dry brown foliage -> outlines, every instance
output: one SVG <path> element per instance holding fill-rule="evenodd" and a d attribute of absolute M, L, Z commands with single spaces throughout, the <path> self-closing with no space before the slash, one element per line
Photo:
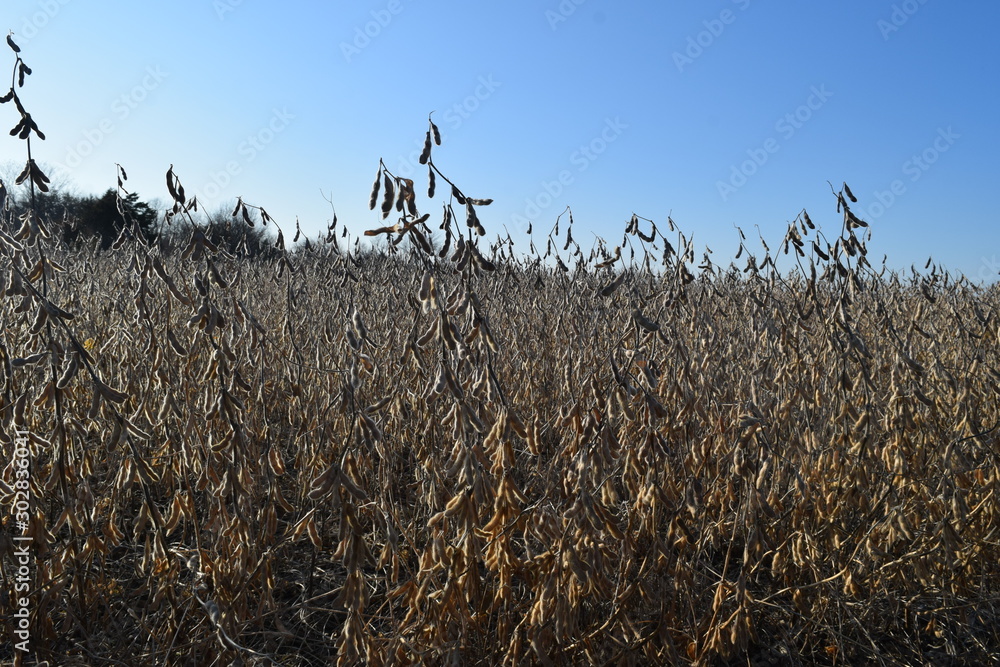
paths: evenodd
<path fill-rule="evenodd" d="M 185 253 L 167 256 L 127 238 L 113 252 L 69 252 L 52 246 L 36 219 L 3 233 L 0 260 L 0 439 L 7 462 L 16 430 L 30 433 L 32 456 L 32 645 L 37 658 L 67 664 L 213 664 L 989 664 L 1000 659 L 998 504 L 998 289 L 974 286 L 937 269 L 907 278 L 868 265 L 865 223 L 850 213 L 848 188 L 834 193 L 845 222 L 831 245 L 804 213 L 791 224 L 782 249 L 794 252 L 801 269 L 784 275 L 749 253 L 745 269 L 695 263 L 691 243 L 669 222 L 671 238 L 635 215 L 614 251 L 599 242 L 588 258 L 558 218 L 544 253 L 515 258 L 510 242 L 482 243 L 480 209 L 490 201 L 466 197 L 431 159 L 431 128 L 421 161 L 450 187 L 442 224 L 447 248 L 433 248 L 426 216 L 418 215 L 414 185 L 380 166 L 370 203 L 400 221 L 374 232 L 390 241 L 386 249 L 362 252 L 341 246 L 335 221 L 326 238 L 267 262 L 227 255 L 194 230 Z M 0 575 L 10 591 L 12 468 L 4 464 Z M 167 177 L 175 217 L 191 217 L 191 207 L 173 170 Z M 9 628 L 13 603 L 4 593 L 0 613 Z M 451 203 L 466 208 L 463 231 Z"/>

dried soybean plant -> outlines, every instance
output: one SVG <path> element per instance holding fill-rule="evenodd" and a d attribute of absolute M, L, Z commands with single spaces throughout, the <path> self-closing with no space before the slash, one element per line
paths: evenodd
<path fill-rule="evenodd" d="M 833 190 L 840 232 L 830 238 L 801 210 L 775 249 L 740 239 L 731 264 L 718 266 L 707 249 L 698 265 L 692 241 L 674 224 L 631 215 L 618 246 L 596 239 L 588 255 L 569 209 L 519 257 L 510 236 L 488 239 L 490 200 L 469 197 L 435 162 L 440 134 L 430 118 L 420 162 L 428 167 L 427 190 L 379 165 L 369 202 L 381 224 L 363 235 L 386 242 L 364 249 L 334 217 L 323 236 L 287 248 L 283 231 L 265 210 L 238 198 L 232 224 L 277 228 L 272 255 L 249 257 L 212 241 L 172 167 L 167 173 L 169 213 L 188 240 L 181 252 L 168 253 L 126 231 L 109 251 L 68 251 L 44 236 L 50 222 L 30 216 L 3 233 L 1 441 L 7 462 L 15 429 L 31 433 L 34 573 L 32 630 L 37 657 L 64 664 L 110 662 L 122 655 L 157 664 L 686 664 L 989 663 L 998 660 L 998 545 L 998 291 L 928 265 L 907 275 L 868 263 L 871 233 L 847 184 Z M 13 547 L 0 541 L 0 578 L 9 586 Z M 13 472 L 7 464 L 2 475 L 5 537 Z M 10 628 L 12 608 L 0 597 L 1 621 Z"/>

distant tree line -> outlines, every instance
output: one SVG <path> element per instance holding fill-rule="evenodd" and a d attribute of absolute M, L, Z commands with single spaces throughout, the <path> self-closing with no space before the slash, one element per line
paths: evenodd
<path fill-rule="evenodd" d="M 164 214 L 132 193 L 119 197 L 113 188 L 98 196 L 88 195 L 81 196 L 64 191 L 35 192 L 35 212 L 54 236 L 67 247 L 92 246 L 96 244 L 102 249 L 108 249 L 124 233 L 139 237 L 149 245 L 157 245 L 165 252 L 184 248 L 192 223 L 182 216 L 176 216 L 167 224 Z M 236 255 L 251 256 L 268 256 L 275 251 L 274 242 L 262 224 L 248 225 L 241 219 L 234 219 L 227 210 L 221 209 L 213 213 L 192 212 L 192 219 L 213 243 Z M 10 196 L 2 216 L 8 225 L 17 228 L 31 205 L 28 195 Z"/>

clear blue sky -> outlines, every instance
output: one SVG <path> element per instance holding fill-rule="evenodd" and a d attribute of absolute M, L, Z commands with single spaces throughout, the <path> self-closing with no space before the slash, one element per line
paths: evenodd
<path fill-rule="evenodd" d="M 545 231 L 568 204 L 575 214 L 574 236 L 589 248 L 591 231 L 616 244 L 632 213 L 664 223 L 668 213 L 695 240 L 698 256 L 707 244 L 724 266 L 738 249 L 737 223 L 751 234 L 756 223 L 773 249 L 801 208 L 832 234 L 841 226 L 828 183 L 848 181 L 873 229 L 872 259 L 887 252 L 894 267 L 922 266 L 929 256 L 976 279 L 1000 272 L 1000 217 L 995 199 L 1000 136 L 997 122 L 1000 4 L 981 0 L 953 4 L 935 0 L 766 3 L 759 0 L 616 3 L 605 0 L 513 0 L 503 3 L 373 0 L 349 3 L 184 0 L 162 3 L 7 0 L 4 15 L 34 73 L 22 97 L 48 139 L 35 144 L 35 157 L 82 193 L 99 193 L 115 184 L 114 162 L 127 168 L 130 184 L 144 199 L 167 198 L 163 174 L 171 163 L 183 184 L 209 208 L 230 207 L 237 196 L 264 207 L 288 231 L 299 217 L 304 230 L 315 235 L 333 217 L 322 191 L 354 234 L 381 224 L 366 202 L 380 157 L 398 174 L 413 169 L 420 193 L 427 175 L 416 161 L 431 110 L 445 138 L 434 162 L 469 195 L 496 200 L 480 214 L 490 236 L 506 228 L 519 240 L 526 218 Z M 23 161 L 22 143 L 2 135 L 2 160 Z M 443 188 L 435 201 L 418 198 L 421 210 L 438 216 Z M 12 127 L 16 112 L 7 104 L 0 111 Z"/>

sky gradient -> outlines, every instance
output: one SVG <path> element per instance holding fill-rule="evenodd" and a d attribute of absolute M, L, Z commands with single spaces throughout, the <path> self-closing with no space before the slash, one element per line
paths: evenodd
<path fill-rule="evenodd" d="M 479 214 L 490 238 L 506 229 L 526 249 L 526 221 L 547 231 L 568 204 L 574 213 L 574 237 L 587 249 L 596 233 L 616 245 L 632 212 L 663 224 L 668 214 L 695 242 L 697 256 L 709 245 L 716 263 L 726 266 L 738 248 L 737 224 L 753 239 L 757 225 L 773 250 L 802 208 L 832 237 L 842 224 L 831 189 L 846 181 L 859 199 L 856 212 L 873 226 L 870 257 L 875 265 L 887 253 L 890 267 L 922 266 L 929 257 L 976 280 L 993 280 L 1000 271 L 1000 215 L 994 201 L 1000 140 L 997 119 L 1000 49 L 992 32 L 1000 21 L 1000 4 L 987 2 L 849 0 L 841 3 L 765 3 L 758 0 L 618 4 L 605 0 L 480 3 L 385 0 L 346 3 L 186 0 L 158 3 L 15 0 L 6 2 L 4 16 L 33 74 L 19 94 L 48 140 L 33 143 L 33 153 L 54 179 L 79 193 L 99 193 L 115 185 L 115 162 L 127 169 L 130 187 L 146 200 L 167 201 L 164 174 L 169 166 L 206 209 L 231 208 L 237 196 L 265 208 L 283 227 L 317 235 L 333 217 L 328 197 L 353 235 L 384 224 L 366 205 L 380 157 L 395 174 L 415 178 L 420 209 L 437 219 L 446 190 L 426 201 L 426 168 L 416 164 L 431 111 L 444 141 L 434 149 L 434 163 L 470 196 L 495 200 Z M 23 143 L 3 135 L 0 162 L 23 164 Z M 18 121 L 12 105 L 0 107 L 11 127 Z"/>

